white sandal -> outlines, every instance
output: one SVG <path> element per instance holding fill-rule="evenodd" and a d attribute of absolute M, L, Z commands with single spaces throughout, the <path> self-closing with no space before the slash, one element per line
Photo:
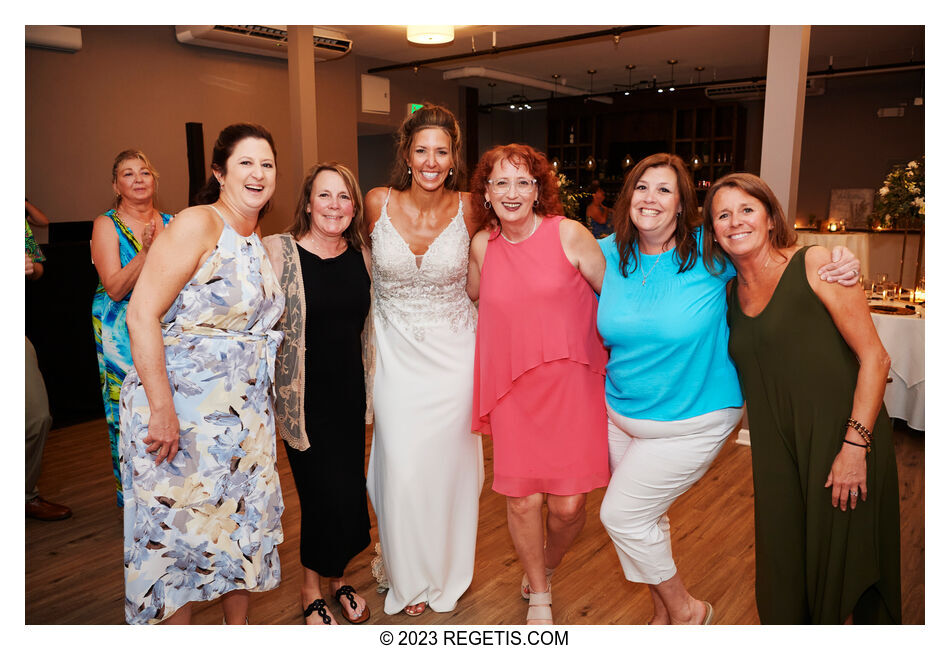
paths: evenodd
<path fill-rule="evenodd" d="M 539 593 L 533 592 L 529 592 L 529 605 L 527 613 L 526 621 L 534 620 L 553 623 L 552 602 L 552 597 L 550 589 L 548 591 Z"/>
<path fill-rule="evenodd" d="M 529 600 L 530 588 L 529 580 L 527 575 L 525 572 L 521 584 L 521 595 L 524 600 Z M 545 573 L 547 581 L 547 591 L 551 591 L 552 576 L 555 569 L 545 568 Z"/>

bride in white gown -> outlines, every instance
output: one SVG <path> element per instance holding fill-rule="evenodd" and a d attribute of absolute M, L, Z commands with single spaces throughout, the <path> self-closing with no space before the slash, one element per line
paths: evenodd
<path fill-rule="evenodd" d="M 376 361 L 373 388 L 374 434 L 368 474 L 368 491 L 376 514 L 385 569 L 390 585 L 383 610 L 390 615 L 402 610 L 412 617 L 422 613 L 427 603 L 435 612 L 450 612 L 472 581 L 480 493 L 483 481 L 482 440 L 471 432 L 472 391 L 476 311 L 466 292 L 469 242 L 475 226 L 469 219 L 471 195 L 453 191 L 458 184 L 461 136 L 454 116 L 442 107 L 427 105 L 409 117 L 400 129 L 396 168 L 389 187 L 374 188 L 366 195 L 367 227 L 372 253 Z"/>

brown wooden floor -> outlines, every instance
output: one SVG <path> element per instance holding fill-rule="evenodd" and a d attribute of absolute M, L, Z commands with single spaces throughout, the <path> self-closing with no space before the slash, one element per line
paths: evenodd
<path fill-rule="evenodd" d="M 26 519 L 25 623 L 30 624 L 124 624 L 123 602 L 122 527 L 114 496 L 105 422 L 100 420 L 51 431 L 47 445 L 39 487 L 44 498 L 71 506 L 74 517 L 57 523 Z M 730 440 L 705 477 L 670 509 L 674 550 L 679 571 L 691 593 L 714 604 L 718 624 L 758 624 L 754 600 L 754 553 L 750 449 Z M 418 618 L 385 615 L 369 568 L 374 546 L 356 556 L 346 577 L 371 605 L 373 624 L 523 624 L 526 608 L 518 593 L 522 572 L 508 536 L 504 498 L 491 490 L 491 439 L 485 439 L 486 480 L 481 499 L 475 570 L 472 585 L 452 613 L 438 614 L 429 610 Z M 586 527 L 556 573 L 554 583 L 554 618 L 558 624 L 640 624 L 647 621 L 652 611 L 647 587 L 624 581 L 613 547 L 598 518 L 603 489 L 589 495 Z M 901 427 L 895 434 L 901 489 L 903 622 L 924 623 L 924 435 Z M 299 540 L 299 504 L 282 445 L 278 445 L 280 470 L 286 508 L 283 519 L 285 540 L 280 547 L 283 581 L 279 589 L 251 596 L 251 624 L 301 624 L 299 593 L 302 575 L 297 551 Z M 196 606 L 195 623 L 220 624 L 220 607 L 213 602 Z M 379 537 L 372 517 L 374 545 Z"/>

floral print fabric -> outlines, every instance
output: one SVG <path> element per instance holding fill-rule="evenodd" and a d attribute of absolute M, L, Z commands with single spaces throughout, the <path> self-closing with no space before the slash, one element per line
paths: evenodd
<path fill-rule="evenodd" d="M 266 591 L 279 586 L 280 566 L 276 545 L 284 540 L 280 521 L 283 505 L 277 470 L 272 391 L 275 355 L 283 334 L 272 329 L 284 309 L 284 298 L 258 236 L 242 237 L 225 223 L 217 248 L 183 289 L 162 320 L 167 371 L 180 424 L 180 449 L 173 462 L 156 465 L 144 442 L 150 412 L 144 390 L 134 367 L 127 375 L 121 391 L 121 463 L 125 503 L 124 532 L 125 542 L 126 618 L 129 623 L 159 623 L 189 602 L 214 599 L 232 590 Z"/>
<path fill-rule="evenodd" d="M 99 370 L 99 376 L 109 437 L 118 507 L 123 507 L 123 496 L 119 465 L 118 441 L 119 437 L 119 395 L 123 380 L 133 365 L 126 321 L 126 315 L 130 294 L 117 301 L 111 300 L 100 280 L 94 295 L 92 305 L 92 318 Z M 117 232 L 121 267 L 125 267 L 141 251 L 141 245 L 127 226 L 119 217 L 114 208 L 104 214 L 112 220 Z M 166 226 L 173 218 L 172 214 L 159 213 Z"/>

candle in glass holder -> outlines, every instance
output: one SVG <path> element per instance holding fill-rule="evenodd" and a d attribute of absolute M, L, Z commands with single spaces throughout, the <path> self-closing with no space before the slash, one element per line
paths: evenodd
<path fill-rule="evenodd" d="M 838 230 L 838 226 L 837 223 L 833 222 L 828 224 L 828 229 L 830 232 L 834 232 Z"/>
<path fill-rule="evenodd" d="M 913 298 L 913 302 L 918 303 L 925 303 L 925 289 L 921 286 L 917 286 L 914 291 Z"/>

